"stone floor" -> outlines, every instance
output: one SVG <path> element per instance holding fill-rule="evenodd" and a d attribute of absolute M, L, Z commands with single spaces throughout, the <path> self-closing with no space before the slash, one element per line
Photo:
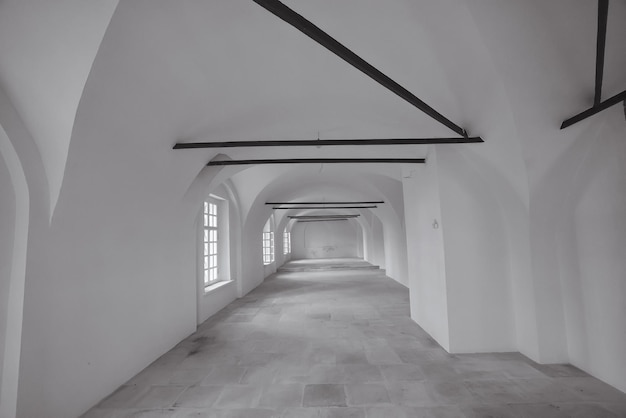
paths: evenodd
<path fill-rule="evenodd" d="M 409 319 L 408 290 L 375 270 L 280 273 L 245 297 L 236 301 L 199 327 L 198 331 L 179 344 L 87 413 L 84 417 L 169 417 L 262 418 L 273 417 L 376 418 L 453 417 L 586 417 L 626 417 L 626 395 L 569 365 L 538 365 L 518 353 L 449 355 L 418 326 Z"/>

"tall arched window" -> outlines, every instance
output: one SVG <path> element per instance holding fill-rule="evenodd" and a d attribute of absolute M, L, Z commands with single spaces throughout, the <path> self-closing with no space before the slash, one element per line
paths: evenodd
<path fill-rule="evenodd" d="M 263 236 L 262 240 L 263 250 L 263 261 L 264 265 L 268 265 L 274 262 L 275 258 L 274 247 L 274 235 L 272 223 L 272 217 L 270 217 L 266 223 L 263 229 Z"/>
<path fill-rule="evenodd" d="M 284 231 L 283 236 L 283 254 L 286 255 L 290 253 L 291 253 L 291 233 L 286 231 Z"/>
<path fill-rule="evenodd" d="M 203 224 L 204 228 L 203 233 L 203 261 L 204 271 L 203 275 L 205 288 L 218 281 L 219 276 L 218 271 L 218 205 L 212 201 L 205 201 L 204 205 Z"/>

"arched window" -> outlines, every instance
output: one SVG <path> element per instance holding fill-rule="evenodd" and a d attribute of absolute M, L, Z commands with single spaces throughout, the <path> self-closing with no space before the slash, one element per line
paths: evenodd
<path fill-rule="evenodd" d="M 203 225 L 203 278 L 205 288 L 219 280 L 218 259 L 218 207 L 217 202 L 210 200 L 204 202 Z"/>
<path fill-rule="evenodd" d="M 262 240 L 263 250 L 263 261 L 264 265 L 268 265 L 274 262 L 275 258 L 274 247 L 274 235 L 272 221 L 272 217 L 270 217 L 266 223 L 263 229 L 263 236 Z"/>
<path fill-rule="evenodd" d="M 284 231 L 283 236 L 283 254 L 286 255 L 291 253 L 291 236 L 290 232 Z"/>

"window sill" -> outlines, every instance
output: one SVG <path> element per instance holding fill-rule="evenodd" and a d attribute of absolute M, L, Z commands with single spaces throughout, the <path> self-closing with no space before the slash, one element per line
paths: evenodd
<path fill-rule="evenodd" d="M 234 283 L 234 281 L 232 280 L 227 280 L 225 281 L 220 281 L 204 288 L 204 294 L 205 296 L 209 293 L 220 288 L 228 285 Z"/>

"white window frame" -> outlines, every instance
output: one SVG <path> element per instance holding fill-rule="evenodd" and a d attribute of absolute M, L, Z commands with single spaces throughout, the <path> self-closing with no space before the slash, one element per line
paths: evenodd
<path fill-rule="evenodd" d="M 286 255 L 291 253 L 291 236 L 290 232 L 285 231 L 283 234 L 283 254 Z"/>
<path fill-rule="evenodd" d="M 273 230 L 268 232 L 263 232 L 263 265 L 269 265 L 275 261 L 274 244 L 274 234 Z"/>
<path fill-rule="evenodd" d="M 203 268 L 203 284 L 205 289 L 219 281 L 219 265 L 218 261 L 219 257 L 218 244 L 219 237 L 218 232 L 218 204 L 210 200 L 204 202 L 203 215 L 203 238 L 202 242 Z"/>

